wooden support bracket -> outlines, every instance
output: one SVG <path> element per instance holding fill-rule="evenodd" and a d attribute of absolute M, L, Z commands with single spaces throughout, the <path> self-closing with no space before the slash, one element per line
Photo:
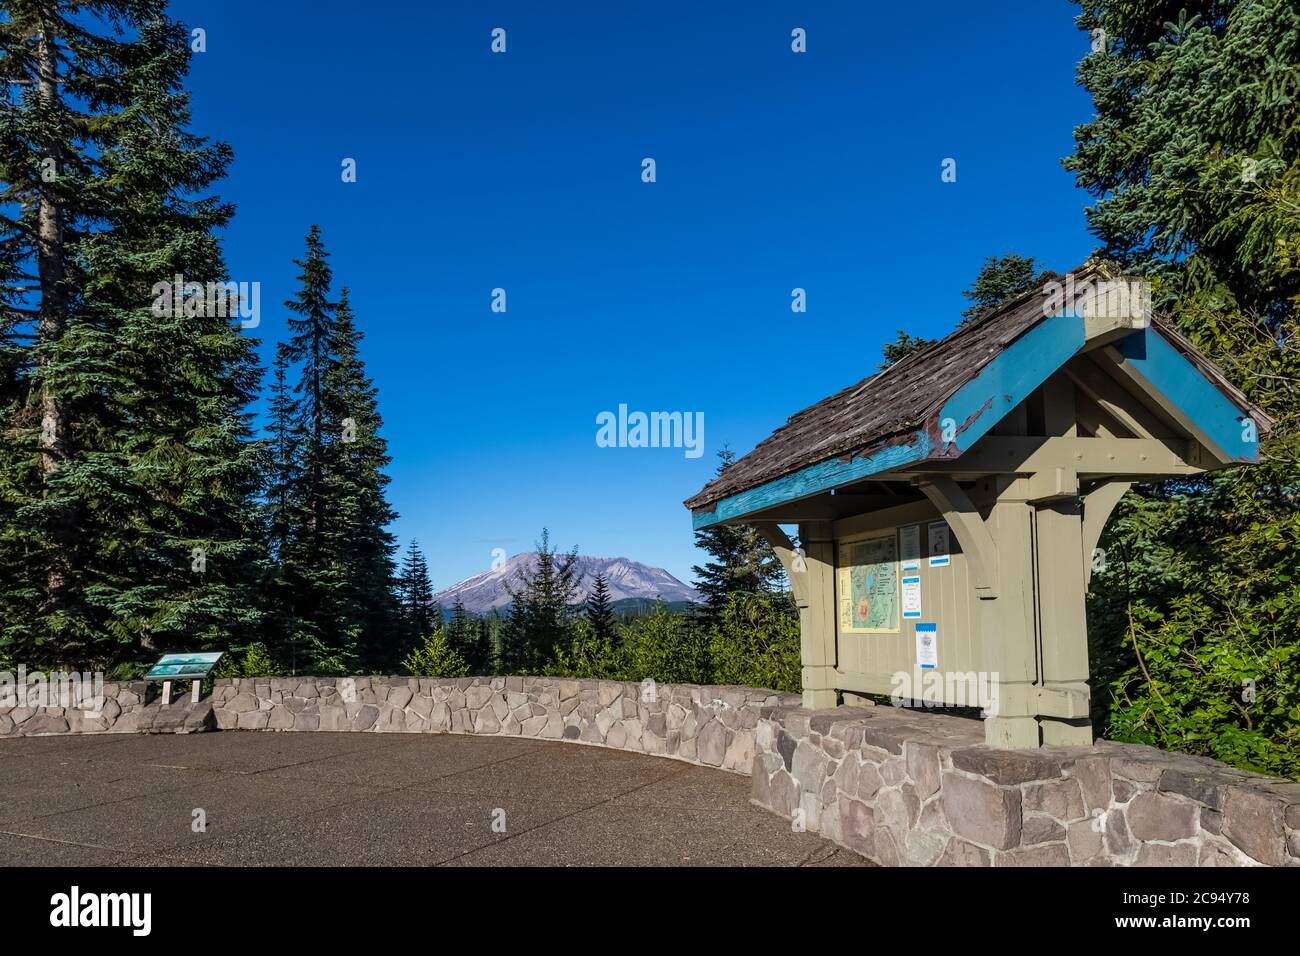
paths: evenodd
<path fill-rule="evenodd" d="M 806 559 L 802 549 L 795 548 L 791 540 L 776 523 L 755 523 L 755 526 L 773 549 L 784 568 L 790 581 L 796 604 L 800 607 L 808 607 L 808 589 Z"/>
<path fill-rule="evenodd" d="M 978 598 L 987 599 L 997 598 L 997 552 L 984 520 L 967 495 L 954 480 L 945 476 L 927 475 L 916 478 L 917 486 L 943 515 L 962 546 Z"/>
<path fill-rule="evenodd" d="M 1089 584 L 1093 568 L 1093 555 L 1096 549 L 1106 522 L 1125 492 L 1132 487 L 1132 482 L 1114 481 L 1098 485 L 1082 497 L 1083 503 L 1083 518 L 1082 535 L 1085 587 Z"/>

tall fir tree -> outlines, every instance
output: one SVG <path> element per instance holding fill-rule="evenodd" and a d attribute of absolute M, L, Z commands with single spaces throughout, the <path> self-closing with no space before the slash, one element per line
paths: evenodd
<path fill-rule="evenodd" d="M 597 573 L 585 606 L 585 616 L 595 636 L 600 639 L 614 639 L 617 635 L 616 621 L 607 580 L 602 573 Z"/>
<path fill-rule="evenodd" d="M 973 321 L 985 313 L 1029 290 L 1037 284 L 1042 274 L 1033 257 L 1024 257 L 1012 252 L 1002 256 L 991 256 L 986 259 L 971 287 L 961 293 L 973 304 L 962 313 L 964 323 Z"/>
<path fill-rule="evenodd" d="M 164 650 L 225 647 L 260 625 L 254 594 L 261 563 L 256 497 L 262 464 L 247 410 L 260 381 L 253 343 L 208 296 L 169 288 L 177 275 L 186 283 L 220 282 L 228 277 L 213 230 L 225 226 L 234 210 L 206 191 L 223 176 L 231 157 L 229 147 L 192 133 L 185 81 L 191 55 L 188 29 L 167 17 L 163 0 L 9 0 L 0 29 L 0 298 L 0 655 L 33 662 L 83 667 L 142 660 Z"/>
<path fill-rule="evenodd" d="M 1083 0 L 1078 24 L 1094 39 L 1094 50 L 1079 63 L 1078 79 L 1094 99 L 1094 117 L 1075 130 L 1075 152 L 1064 162 L 1095 200 L 1086 215 L 1106 257 L 1151 281 L 1152 304 L 1276 421 L 1271 433 L 1261 436 L 1260 464 L 1198 478 L 1136 487 L 1123 498 L 1102 539 L 1107 568 L 1092 577 L 1089 630 L 1098 681 L 1095 722 L 1108 736 L 1216 757 L 1246 767 L 1300 777 L 1300 432 L 1300 8 L 1291 0 L 1197 0 L 1144 4 L 1115 0 Z"/>
<path fill-rule="evenodd" d="M 293 262 L 302 270 L 298 276 L 299 288 L 285 306 L 292 314 L 287 322 L 292 335 L 286 349 L 288 358 L 300 366 L 300 380 L 295 388 L 298 398 L 299 426 L 303 435 L 302 462 L 302 498 L 309 508 L 308 523 L 304 537 L 308 556 L 315 560 L 321 555 L 326 502 L 322 486 L 325 478 L 329 422 L 325 405 L 325 392 L 336 306 L 329 298 L 333 276 L 319 226 L 313 224 L 307 233 L 305 258 Z"/>
<path fill-rule="evenodd" d="M 342 288 L 328 342 L 330 359 L 323 380 L 322 407 L 331 432 L 326 448 L 323 488 L 329 522 L 322 537 L 329 561 L 336 570 L 335 612 L 347 643 L 356 646 L 364 663 L 371 668 L 392 669 L 401 657 L 400 620 L 395 597 L 395 537 L 387 528 L 398 517 L 387 500 L 386 489 L 391 480 L 385 470 L 390 463 L 375 386 L 366 373 L 360 354 L 361 334 L 350 305 L 347 287 Z"/>
<path fill-rule="evenodd" d="M 578 590 L 576 549 L 562 555 L 550 546 L 549 530 L 543 529 L 541 541 L 537 543 L 536 561 L 532 568 L 521 568 L 516 583 L 507 585 L 512 602 L 501 632 L 501 664 L 508 673 L 538 673 L 553 660 L 556 648 L 570 643 Z"/>
<path fill-rule="evenodd" d="M 705 625 L 712 625 L 719 620 L 731 594 L 767 594 L 779 589 L 784 581 L 784 571 L 776 554 L 757 529 L 750 525 L 710 527 L 695 532 L 695 545 L 708 553 L 712 560 L 692 568 L 696 578 L 696 588 L 704 598 L 704 606 L 699 616 Z M 735 461 L 735 453 L 725 447 L 718 452 L 719 464 L 716 474 L 721 475 Z"/>
<path fill-rule="evenodd" d="M 386 498 L 388 454 L 374 384 L 367 376 L 360 354 L 361 335 L 344 289 L 338 302 L 331 301 L 332 272 L 319 228 L 313 225 L 307 235 L 305 256 L 298 261 L 300 288 L 286 304 L 292 313 L 286 357 L 298 364 L 297 419 L 292 429 L 300 441 L 296 490 L 290 495 L 299 524 L 291 533 L 281 559 L 284 577 L 293 584 L 290 614 L 298 636 L 295 643 L 306 645 L 312 667 L 327 674 L 358 669 L 392 669 L 401 657 L 401 617 L 396 592 L 395 539 L 386 528 L 396 517 Z"/>
<path fill-rule="evenodd" d="M 302 467 L 303 433 L 298 404 L 289 381 L 289 349 L 281 342 L 277 347 L 272 373 L 267 432 L 269 450 L 265 488 L 265 524 L 269 562 L 261 596 L 265 615 L 266 643 L 273 657 L 295 674 L 301 662 L 299 652 L 304 638 L 296 614 L 295 597 L 301 585 L 296 576 L 297 566 L 292 559 L 294 544 L 307 519 L 302 507 Z"/>
<path fill-rule="evenodd" d="M 500 635 L 502 628 L 502 622 L 499 615 L 494 611 L 478 619 L 476 633 L 471 656 L 466 657 L 472 675 L 495 674 L 503 671 L 500 652 Z"/>
<path fill-rule="evenodd" d="M 441 612 L 434 600 L 434 595 L 426 558 L 417 541 L 412 539 L 404 559 L 397 586 L 405 641 L 409 644 L 422 640 L 432 632 Z"/>
<path fill-rule="evenodd" d="M 477 623 L 467 610 L 459 596 L 453 606 L 451 616 L 447 626 L 447 635 L 449 646 L 460 654 L 471 666 L 475 663 L 478 656 L 476 649 L 479 631 Z"/>
<path fill-rule="evenodd" d="M 290 339 L 284 346 L 285 359 L 296 364 L 299 378 L 294 387 L 296 419 L 288 426 L 297 444 L 294 486 L 287 497 L 292 502 L 294 523 L 278 556 L 282 579 L 290 585 L 282 615 L 291 623 L 295 646 L 303 650 L 308 667 L 323 674 L 351 673 L 358 667 L 360 648 L 339 628 L 337 595 L 343 572 L 328 559 L 324 537 L 328 517 L 325 483 L 328 433 L 324 396 L 336 304 L 329 299 L 333 275 L 318 225 L 313 225 L 308 232 L 304 257 L 293 261 L 299 268 L 298 289 L 288 302 Z"/>

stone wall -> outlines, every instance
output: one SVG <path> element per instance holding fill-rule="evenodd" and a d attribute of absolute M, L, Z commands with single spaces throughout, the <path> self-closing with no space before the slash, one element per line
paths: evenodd
<path fill-rule="evenodd" d="M 996 751 L 985 746 L 978 721 L 883 706 L 804 711 L 798 696 L 751 688 L 631 683 L 534 677 L 438 679 L 400 677 L 322 678 L 219 679 L 211 696 L 192 706 L 187 692 L 167 707 L 147 699 L 145 682 L 105 684 L 98 710 L 28 706 L 0 708 L 0 737 L 68 733 L 191 732 L 204 729 L 478 734 L 560 740 L 659 755 L 752 776 L 752 802 L 884 865 L 1034 865 L 1300 865 L 1300 784 L 1239 771 L 1214 761 L 1103 740 L 1090 748 Z"/>
<path fill-rule="evenodd" d="M 796 707 L 768 711 L 757 725 L 753 801 L 881 864 L 983 866 L 1175 865 L 1179 866 L 1300 865 L 1300 784 L 1232 769 L 1215 761 L 1104 740 L 1091 748 L 1002 751 L 986 748 L 978 721 L 886 707 L 809 711 Z"/>
<path fill-rule="evenodd" d="M 532 737 L 579 742 L 664 756 L 749 775 L 753 759 L 755 730 L 763 713 L 799 702 L 799 696 L 739 687 L 651 684 L 535 677 L 492 677 L 445 679 L 399 677 L 218 679 L 212 696 L 218 729 L 306 731 L 420 732 Z"/>
<path fill-rule="evenodd" d="M 131 733 L 144 729 L 141 719 L 146 707 L 147 684 L 142 681 L 129 682 L 104 682 L 102 696 L 83 701 L 80 707 L 60 707 L 40 706 L 38 702 L 39 688 L 33 684 L 24 688 L 28 699 L 13 707 L 0 706 L 0 737 L 29 736 L 74 733 Z"/>

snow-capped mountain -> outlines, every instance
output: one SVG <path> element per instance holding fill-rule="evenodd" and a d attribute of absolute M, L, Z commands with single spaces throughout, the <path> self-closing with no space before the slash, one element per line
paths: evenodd
<path fill-rule="evenodd" d="M 603 574 L 608 584 L 611 601 L 636 598 L 653 600 L 659 598 L 666 602 L 699 602 L 701 598 L 698 592 L 686 585 L 662 568 L 653 567 L 622 557 L 607 558 L 579 556 L 575 568 L 578 580 L 578 599 L 584 602 L 593 587 L 597 574 Z M 526 552 L 510 558 L 500 566 L 469 578 L 436 594 L 434 599 L 445 609 L 450 609 L 459 598 L 469 612 L 478 615 L 505 608 L 512 602 L 506 584 L 518 589 L 519 574 L 523 569 L 533 570 L 536 566 L 537 552 Z"/>

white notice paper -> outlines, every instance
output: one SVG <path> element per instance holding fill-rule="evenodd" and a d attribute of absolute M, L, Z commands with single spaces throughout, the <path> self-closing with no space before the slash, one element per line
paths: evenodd
<path fill-rule="evenodd" d="M 911 525 L 900 528 L 900 571 L 905 572 L 919 570 L 921 557 L 920 542 L 920 525 Z"/>
<path fill-rule="evenodd" d="M 906 619 L 919 619 L 922 613 L 921 604 L 921 579 L 919 575 L 910 575 L 902 577 L 902 616 Z"/>
<path fill-rule="evenodd" d="M 950 565 L 950 554 L 949 529 L 945 521 L 930 523 L 928 527 L 929 558 L 928 563 L 930 567 L 938 567 Z"/>
<path fill-rule="evenodd" d="M 931 623 L 917 623 L 916 628 L 916 643 L 917 663 L 920 668 L 932 669 L 937 667 L 937 624 Z"/>

